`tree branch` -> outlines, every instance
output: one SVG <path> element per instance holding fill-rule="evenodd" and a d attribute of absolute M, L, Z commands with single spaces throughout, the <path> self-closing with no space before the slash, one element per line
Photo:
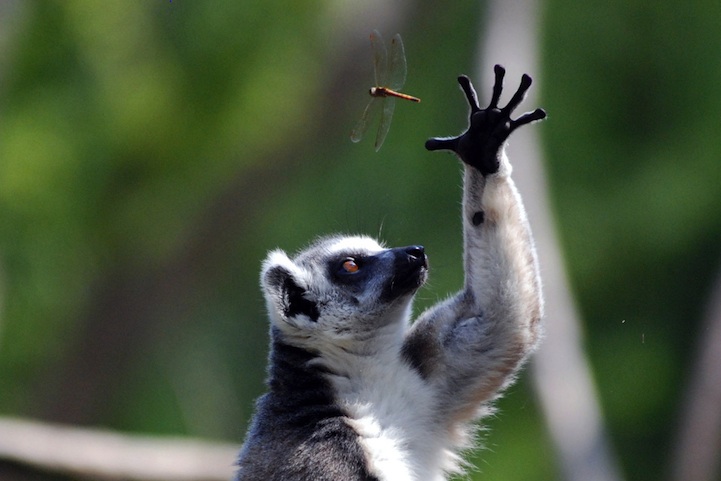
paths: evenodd
<path fill-rule="evenodd" d="M 234 470 L 233 465 L 239 446 L 175 437 L 154 437 L 127 435 L 109 431 L 76 428 L 54 424 L 48 424 L 14 418 L 0 418 L 0 459 L 14 461 L 37 469 L 90 478 L 101 478 L 110 480 L 165 481 L 226 481 L 231 478 Z"/>

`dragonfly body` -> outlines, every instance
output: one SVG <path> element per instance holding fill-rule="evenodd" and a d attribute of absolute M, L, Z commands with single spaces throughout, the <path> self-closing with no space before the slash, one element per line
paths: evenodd
<path fill-rule="evenodd" d="M 399 92 L 405 82 L 407 67 L 403 44 L 399 33 L 391 39 L 390 62 L 385 45 L 379 32 L 373 31 L 370 36 L 373 53 L 375 80 L 376 85 L 370 88 L 369 93 L 371 98 L 361 118 L 351 133 L 351 141 L 356 142 L 360 141 L 368 128 L 372 112 L 378 105 L 382 105 L 382 112 L 375 142 L 375 150 L 378 151 L 382 145 L 389 129 L 395 106 L 395 98 L 416 102 L 420 102 L 419 98 Z"/>
<path fill-rule="evenodd" d="M 389 88 L 385 87 L 376 86 L 370 88 L 369 93 L 372 97 L 394 97 L 403 99 L 415 102 L 420 102 L 419 98 L 406 94 L 398 92 Z"/>

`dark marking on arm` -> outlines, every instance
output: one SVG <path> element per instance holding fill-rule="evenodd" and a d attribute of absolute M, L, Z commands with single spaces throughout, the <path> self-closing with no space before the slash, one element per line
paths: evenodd
<path fill-rule="evenodd" d="M 479 211 L 475 213 L 474 212 L 472 219 L 472 223 L 474 226 L 478 226 L 484 222 L 484 213 L 483 211 Z"/>

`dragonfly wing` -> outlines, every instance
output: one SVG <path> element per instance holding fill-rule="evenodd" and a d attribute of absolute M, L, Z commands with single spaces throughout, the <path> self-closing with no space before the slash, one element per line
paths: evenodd
<path fill-rule="evenodd" d="M 385 97 L 383 100 L 383 110 L 380 123 L 378 129 L 375 144 L 375 150 L 378 151 L 381 147 L 389 130 L 395 107 L 395 97 Z"/>
<path fill-rule="evenodd" d="M 373 54 L 375 86 L 385 86 L 387 75 L 388 64 L 387 61 L 387 52 L 384 40 L 380 33 L 375 29 L 370 36 L 372 50 Z"/>
<path fill-rule="evenodd" d="M 370 113 L 373 110 L 375 110 L 373 106 L 378 104 L 376 97 L 372 97 L 365 109 L 362 116 L 357 123 L 351 132 L 351 137 L 350 137 L 353 142 L 359 142 L 367 130 L 369 125 L 369 121 L 371 117 Z"/>
<path fill-rule="evenodd" d="M 390 76 L 388 86 L 392 89 L 398 91 L 402 88 L 405 82 L 407 73 L 407 64 L 402 39 L 400 34 L 396 34 L 391 40 L 390 55 Z"/>

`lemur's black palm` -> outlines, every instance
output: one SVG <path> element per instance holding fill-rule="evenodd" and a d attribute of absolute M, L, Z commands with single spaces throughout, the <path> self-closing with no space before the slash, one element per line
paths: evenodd
<path fill-rule="evenodd" d="M 498 172 L 500 156 L 501 147 L 512 132 L 519 127 L 532 122 L 544 119 L 546 115 L 545 111 L 539 108 L 532 112 L 524 114 L 515 120 L 511 119 L 510 115 L 522 101 L 532 82 L 531 76 L 523 74 L 519 88 L 505 107 L 499 109 L 498 102 L 502 91 L 505 69 L 499 65 L 494 66 L 495 80 L 492 99 L 486 109 L 481 109 L 478 104 L 476 93 L 470 80 L 467 76 L 461 76 L 457 79 L 465 94 L 471 108 L 469 126 L 463 134 L 453 138 L 433 138 L 428 140 L 425 145 L 428 150 L 449 150 L 455 152 L 463 162 L 478 169 L 484 176 Z"/>

